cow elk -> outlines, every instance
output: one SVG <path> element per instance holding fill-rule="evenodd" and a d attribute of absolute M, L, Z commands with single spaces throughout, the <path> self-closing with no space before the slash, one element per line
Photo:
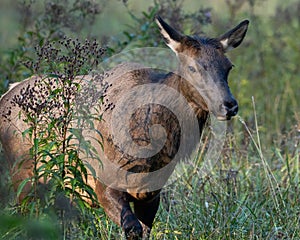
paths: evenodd
<path fill-rule="evenodd" d="M 220 121 L 229 120 L 238 113 L 238 103 L 232 94 L 228 85 L 228 75 L 233 65 L 226 56 L 226 52 L 239 46 L 243 40 L 247 31 L 249 21 L 245 20 L 229 31 L 217 38 L 209 38 L 185 35 L 172 28 L 158 15 L 155 20 L 167 46 L 176 54 L 178 61 L 178 69 L 173 72 L 164 72 L 145 66 L 141 63 L 123 63 L 108 71 L 104 80 L 108 85 L 99 114 L 102 114 L 102 120 L 95 125 L 102 138 L 90 131 L 85 132 L 88 139 L 97 139 L 103 143 L 103 149 L 97 144 L 98 140 L 93 143 L 99 154 L 102 164 L 95 163 L 95 159 L 85 159 L 95 170 L 96 174 L 89 174 L 88 183 L 94 190 L 97 195 L 99 202 L 109 217 L 123 229 L 127 239 L 148 238 L 159 205 L 161 189 L 168 179 L 174 169 L 177 158 L 186 158 L 194 151 L 200 140 L 200 135 L 210 112 Z M 11 168 L 13 183 L 16 189 L 22 180 L 32 176 L 32 163 L 29 152 L 32 142 L 27 138 L 22 137 L 22 132 L 28 129 L 28 125 L 19 117 L 20 107 L 10 105 L 14 96 L 22 96 L 22 90 L 34 85 L 40 77 L 34 76 L 12 86 L 7 93 L 2 96 L 0 103 L 0 112 L 6 115 L 9 108 L 9 117 L 1 117 L 0 124 L 0 138 L 6 158 Z M 96 87 L 102 85 L 97 83 L 97 79 L 90 76 L 84 76 L 85 79 Z M 30 191 L 30 182 L 23 190 L 21 197 L 26 195 L 26 191 Z M 18 162 L 22 162 L 21 167 L 16 167 Z M 192 129 L 197 129 L 198 133 L 194 133 Z"/>

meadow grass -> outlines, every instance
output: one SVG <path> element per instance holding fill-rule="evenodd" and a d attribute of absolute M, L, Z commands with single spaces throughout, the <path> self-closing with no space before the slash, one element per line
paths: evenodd
<path fill-rule="evenodd" d="M 197 174 L 183 176 L 173 185 L 166 188 L 168 198 L 160 209 L 156 221 L 153 232 L 153 239 L 300 239 L 299 210 L 300 212 L 299 199 L 299 135 L 292 135 L 289 141 L 294 145 L 293 149 L 289 152 L 274 148 L 267 153 L 263 149 L 257 121 L 255 130 L 251 130 L 239 116 L 239 123 L 246 130 L 246 134 L 250 140 L 248 150 L 241 152 L 244 146 L 240 146 L 234 139 L 234 134 L 226 142 L 231 142 L 229 150 L 231 154 L 230 161 L 223 156 L 210 175 L 203 178 Z"/>
<path fill-rule="evenodd" d="M 208 175 L 203 176 L 200 170 L 205 153 L 199 155 L 196 160 L 199 165 L 199 169 L 186 169 L 185 173 L 172 184 L 163 189 L 160 207 L 152 230 L 151 239 L 300 239 L 299 215 L 300 211 L 299 200 L 299 157 L 299 136 L 292 132 L 288 144 L 295 146 L 287 152 L 274 147 L 269 151 L 264 151 L 257 120 L 254 129 L 250 129 L 239 115 L 235 120 L 245 130 L 244 135 L 249 140 L 246 151 L 244 142 L 242 147 L 237 134 L 228 133 L 221 158 Z M 53 224 L 53 219 L 46 217 L 42 223 L 31 222 L 35 227 L 28 229 L 28 225 L 22 225 L 28 220 L 24 219 L 8 219 L 12 222 L 16 221 L 15 227 L 10 229 L 2 239 L 18 239 L 25 232 L 37 235 L 35 228 L 41 229 L 44 234 L 48 229 L 52 234 L 47 239 L 54 239 L 58 236 L 62 236 L 62 239 L 84 239 L 88 236 L 103 240 L 110 239 L 119 239 L 123 236 L 121 230 L 107 218 L 103 210 L 99 208 L 87 213 L 76 220 L 66 217 L 64 221 Z M 65 223 L 63 233 L 60 226 Z M 256 114 L 254 110 L 254 118 L 256 119 Z"/>

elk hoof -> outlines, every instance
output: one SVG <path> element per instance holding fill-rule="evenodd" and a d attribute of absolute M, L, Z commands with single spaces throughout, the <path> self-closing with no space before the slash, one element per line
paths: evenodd
<path fill-rule="evenodd" d="M 141 240 L 143 235 L 143 231 L 141 226 L 131 226 L 130 228 L 126 228 L 124 229 L 125 233 L 125 236 L 127 240 Z"/>
<path fill-rule="evenodd" d="M 143 228 L 139 221 L 136 217 L 131 211 L 127 209 L 123 209 L 121 215 L 121 225 L 125 233 L 125 236 L 127 240 L 137 240 L 142 239 L 143 235 Z"/>

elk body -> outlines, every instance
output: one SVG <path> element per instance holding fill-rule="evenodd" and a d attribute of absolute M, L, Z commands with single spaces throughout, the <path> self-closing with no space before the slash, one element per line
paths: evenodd
<path fill-rule="evenodd" d="M 171 27 L 158 16 L 155 20 L 166 43 L 177 55 L 179 64 L 177 72 L 164 74 L 154 69 L 145 67 L 141 64 L 122 64 L 113 69 L 105 80 L 110 84 L 103 102 L 107 104 L 102 111 L 102 120 L 97 126 L 103 137 L 103 150 L 98 149 L 100 158 L 104 157 L 104 167 L 99 173 L 102 177 L 89 176 L 88 182 L 96 192 L 99 201 L 109 217 L 123 228 L 127 239 L 134 239 L 148 236 L 150 232 L 159 204 L 159 198 L 161 188 L 168 178 L 174 168 L 171 161 L 178 153 L 184 140 L 190 142 L 181 157 L 189 156 L 201 139 L 193 139 L 193 133 L 181 138 L 185 134 L 181 128 L 181 123 L 190 119 L 192 113 L 196 118 L 196 123 L 200 133 L 210 112 L 220 120 L 229 120 L 238 113 L 238 104 L 229 89 L 227 80 L 232 64 L 225 55 L 226 52 L 239 46 L 245 36 L 249 22 L 245 20 L 234 28 L 217 38 L 201 38 L 197 36 L 187 36 L 180 33 Z M 32 160 L 28 159 L 31 142 L 24 139 L 21 133 L 29 127 L 18 117 L 19 107 L 10 107 L 10 121 L 5 121 L 1 117 L 0 126 L 0 139 L 7 159 L 12 169 L 12 179 L 16 188 L 23 179 L 32 176 Z M 131 106 L 131 102 L 124 104 L 127 98 L 121 99 L 122 93 L 148 84 L 150 88 L 143 91 L 145 100 L 149 100 L 149 104 L 143 104 L 132 113 L 128 119 L 119 114 L 127 112 L 126 106 Z M 168 110 L 166 105 L 156 104 L 155 99 L 151 99 L 151 83 L 159 87 L 159 94 L 173 105 L 174 98 L 183 96 L 191 111 L 186 112 L 182 107 L 181 103 L 175 104 L 181 113 L 180 120 L 173 110 Z M 34 76 L 14 86 L 1 98 L 0 107 L 0 112 L 5 112 L 12 99 L 16 95 L 21 95 L 21 89 L 35 82 L 38 77 Z M 122 131 L 122 125 L 127 125 L 128 134 L 121 137 L 123 141 L 130 140 L 130 144 L 122 148 L 116 145 L 113 131 Z M 164 138 L 162 147 L 151 152 L 155 146 L 154 138 L 159 143 L 160 136 Z M 145 150 L 142 155 L 130 153 L 132 146 Z M 123 109 L 119 110 L 118 114 L 114 113 L 117 107 L 113 105 L 123 100 Z M 18 161 L 22 161 L 22 166 L 17 171 L 14 167 Z M 156 182 L 147 174 L 156 172 L 154 179 L 160 183 L 155 186 Z M 172 166 L 161 174 L 159 170 L 168 165 Z M 165 92 L 166 88 L 173 90 L 171 97 Z M 116 170 L 111 170 L 110 162 L 120 169 Z M 163 126 L 164 132 L 159 128 L 153 130 L 152 126 Z M 112 130 L 111 124 L 112 120 L 117 122 Z M 124 177 L 120 177 L 119 170 L 124 171 Z M 133 202 L 134 210 L 130 207 L 130 202 Z M 94 168 L 98 167 L 90 160 Z M 134 177 L 126 182 L 131 176 L 131 172 Z M 131 95 L 138 94 L 132 91 Z"/>

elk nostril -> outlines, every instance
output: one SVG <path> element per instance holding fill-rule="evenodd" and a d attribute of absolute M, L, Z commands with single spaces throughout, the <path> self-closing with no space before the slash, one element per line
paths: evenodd
<path fill-rule="evenodd" d="M 238 104 L 236 100 L 234 98 L 232 101 L 228 101 L 224 103 L 224 106 L 227 112 L 227 114 L 225 115 L 230 116 L 235 116 L 237 114 L 238 110 Z"/>
<path fill-rule="evenodd" d="M 236 100 L 234 99 L 230 100 L 232 101 L 225 101 L 224 104 L 225 108 L 231 110 L 229 109 L 236 108 L 238 104 Z"/>
<path fill-rule="evenodd" d="M 238 112 L 238 105 L 233 106 L 230 110 L 229 110 L 232 116 L 235 116 Z"/>

